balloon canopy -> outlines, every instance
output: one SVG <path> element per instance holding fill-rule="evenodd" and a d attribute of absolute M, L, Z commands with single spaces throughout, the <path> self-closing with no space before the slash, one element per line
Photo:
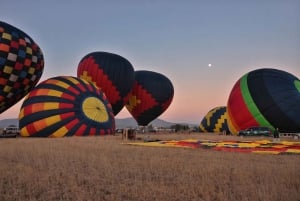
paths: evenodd
<path fill-rule="evenodd" d="M 172 84 L 170 80 L 165 76 L 159 73 L 151 71 L 135 71 L 135 80 L 134 85 L 130 93 L 128 102 L 126 105 L 126 107 L 131 114 L 135 119 L 139 125 L 144 126 L 148 125 L 151 121 L 155 119 L 160 115 L 168 108 L 172 101 L 174 94 L 174 89 Z"/>
<path fill-rule="evenodd" d="M 273 129 L 278 128 L 282 132 L 300 132 L 300 82 L 298 78 L 287 72 L 280 70 L 267 68 L 263 68 L 249 72 L 240 78 L 235 84 L 231 92 L 227 103 L 228 123 L 231 133 L 236 134 L 239 130 L 254 126 L 266 126 Z"/>
<path fill-rule="evenodd" d="M 42 75 L 44 66 L 44 60 L 42 52 L 38 45 L 25 33 L 17 28 L 4 22 L 0 22 L 0 114 L 12 106 L 25 96 L 37 83 Z"/>
<path fill-rule="evenodd" d="M 108 99 L 111 104 L 113 109 L 114 115 L 118 114 L 124 106 L 128 99 L 128 95 L 133 85 L 134 81 L 134 71 L 133 67 L 130 62 L 126 59 L 118 55 L 112 53 L 102 52 L 93 52 L 83 57 L 79 64 L 77 71 L 77 77 L 81 78 L 94 83 L 105 93 Z"/>
<path fill-rule="evenodd" d="M 21 136 L 46 137 L 80 136 L 93 135 L 102 135 L 114 133 L 115 127 L 115 121 L 112 109 L 110 104 L 102 91 L 91 83 L 81 79 L 69 76 L 58 76 L 60 77 L 51 78 L 39 84 L 31 91 L 23 102 L 19 116 L 19 124 Z"/>
<path fill-rule="evenodd" d="M 200 126 L 200 131 L 205 132 L 210 132 L 219 133 L 224 131 L 229 134 L 229 130 L 227 122 L 227 110 L 225 106 L 219 106 L 221 107 L 216 107 L 210 110 L 205 116 L 201 122 L 199 128 Z"/>

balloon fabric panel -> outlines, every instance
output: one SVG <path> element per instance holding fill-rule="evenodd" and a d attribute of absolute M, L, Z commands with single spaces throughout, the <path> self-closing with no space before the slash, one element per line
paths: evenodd
<path fill-rule="evenodd" d="M 33 90 L 24 101 L 19 115 L 20 123 L 21 135 L 26 136 L 49 137 L 54 137 L 92 135 L 101 135 L 114 133 L 115 124 L 114 117 L 111 106 L 103 93 L 96 87 L 92 84 L 80 79 L 69 76 L 57 77 L 49 79 L 41 83 L 35 88 Z M 61 93 L 61 97 L 56 96 Z"/>
<path fill-rule="evenodd" d="M 226 107 L 222 106 L 220 107 L 218 107 L 214 108 L 207 113 L 201 122 L 199 127 L 202 132 L 219 132 L 226 131 L 227 134 L 229 131 L 227 121 L 227 111 Z"/>
<path fill-rule="evenodd" d="M 42 52 L 38 45 L 25 33 L 17 28 L 4 22 L 0 22 L 0 113 L 6 110 L 12 106 L 25 96 L 38 82 L 42 74 L 44 66 L 44 60 Z"/>
<path fill-rule="evenodd" d="M 220 151 L 225 151 L 233 153 L 234 152 L 244 153 L 267 154 L 300 154 L 300 142 L 293 142 L 285 141 L 274 143 L 268 140 L 252 141 L 214 141 L 208 140 L 190 139 L 185 140 L 175 140 L 165 141 L 143 142 L 130 142 L 124 144 L 131 145 L 143 146 L 152 147 L 175 147 L 180 148 L 178 147 L 185 148 L 201 149 Z"/>
<path fill-rule="evenodd" d="M 298 93 L 293 83 L 298 79 L 294 76 L 286 72 L 274 69 L 264 69 L 260 70 L 252 71 L 249 75 L 248 81 L 251 85 L 250 89 L 252 95 L 258 106 L 262 112 L 264 114 L 265 118 L 269 120 L 271 125 L 275 125 L 283 131 L 295 131 L 300 130 L 300 109 L 299 105 L 300 99 L 300 93 Z"/>
<path fill-rule="evenodd" d="M 114 114 L 118 114 L 128 100 L 128 95 L 134 83 L 134 70 L 132 66 L 129 61 L 122 57 L 118 55 L 112 53 L 102 52 L 92 52 L 84 57 L 80 62 L 78 68 L 77 72 L 77 76 L 88 81 L 95 83 L 106 95 L 113 108 Z"/>
<path fill-rule="evenodd" d="M 234 86 L 229 98 L 228 103 L 227 109 L 229 117 L 230 124 L 229 125 L 231 133 L 236 134 L 238 130 L 246 128 L 252 126 L 258 125 L 258 124 L 252 116 L 252 115 L 249 111 L 247 105 L 246 105 L 242 94 L 241 81 L 240 79 Z M 246 90 L 248 89 L 243 89 Z"/>
<path fill-rule="evenodd" d="M 140 125 L 145 126 L 164 112 L 168 108 L 172 101 L 174 93 L 174 89 L 172 84 L 170 80 L 162 74 L 150 71 L 135 71 L 135 82 L 133 87 L 129 95 L 129 99 L 126 107 L 138 123 Z"/>
<path fill-rule="evenodd" d="M 263 68 L 252 71 L 246 74 L 236 83 L 231 92 L 228 100 L 227 107 L 229 120 L 228 124 L 231 132 L 235 134 L 241 129 L 244 129 L 253 126 L 266 126 L 272 129 L 278 128 L 282 132 L 300 132 L 300 94 L 296 83 L 298 83 L 299 79 L 293 75 L 287 72 L 281 70 L 268 68 Z M 254 123 L 247 124 L 252 121 Z M 258 122 L 255 125 L 254 121 Z"/>
<path fill-rule="evenodd" d="M 94 62 L 96 62 L 93 57 L 88 57 L 88 58 L 82 61 L 79 66 L 79 71 L 83 74 L 79 77 L 93 83 L 103 90 L 107 91 L 106 94 L 111 97 L 110 100 L 111 103 L 114 104 L 120 99 L 120 95 L 118 91 L 112 82 L 104 72 L 99 65 Z"/>
<path fill-rule="evenodd" d="M 144 89 L 142 85 L 137 82 L 135 82 L 133 89 L 134 93 L 129 100 L 129 103 L 128 110 L 132 112 L 136 115 L 138 116 L 140 115 L 147 110 L 157 105 L 158 105 L 158 103 L 149 92 L 145 89 Z"/>
<path fill-rule="evenodd" d="M 300 93 L 300 79 L 299 81 L 298 79 L 294 81 L 294 84 L 299 93 Z"/>
<path fill-rule="evenodd" d="M 135 75 L 139 84 L 148 90 L 155 99 L 159 102 L 165 102 L 169 100 L 171 96 L 174 92 L 173 90 L 173 86 L 170 80 L 163 75 L 158 73 L 153 73 L 150 71 L 136 71 Z M 138 79 L 139 77 L 142 79 Z"/>
<path fill-rule="evenodd" d="M 242 127 L 242 129 L 244 129 L 253 126 L 263 125 L 268 127 L 272 127 L 270 123 L 266 120 L 260 110 L 257 106 L 253 98 L 252 99 L 252 94 L 249 87 L 248 83 L 249 79 L 249 74 L 247 74 L 241 78 L 241 83 L 240 81 L 241 86 L 242 94 L 245 104 L 248 110 L 251 114 L 252 118 L 250 118 L 248 117 L 248 123 L 250 123 Z M 245 123 L 247 123 L 247 121 L 244 120 Z"/>

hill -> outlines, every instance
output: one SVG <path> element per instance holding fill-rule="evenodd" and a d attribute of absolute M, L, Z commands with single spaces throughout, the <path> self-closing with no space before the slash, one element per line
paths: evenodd
<path fill-rule="evenodd" d="M 14 118 L 10 119 L 6 119 L 0 120 L 0 128 L 4 128 L 10 125 L 20 126 L 19 125 L 19 120 L 17 118 Z"/>
<path fill-rule="evenodd" d="M 136 123 L 135 119 L 128 117 L 130 118 L 116 119 L 116 128 L 122 128 L 131 127 L 133 128 L 138 126 L 137 121 Z M 160 119 L 156 119 L 149 123 L 150 126 L 150 124 L 154 127 L 169 127 L 177 123 L 174 123 L 168 122 Z"/>
<path fill-rule="evenodd" d="M 132 127 L 133 128 L 138 126 L 136 121 L 135 120 L 135 119 L 128 117 L 130 118 L 117 119 L 116 117 L 116 128 L 120 128 L 120 129 L 128 127 Z M 154 127 L 163 127 L 167 128 L 173 125 L 178 124 L 176 123 L 169 122 L 161 119 L 156 119 L 149 123 L 150 126 L 150 124 Z M 0 120 L 0 128 L 2 128 L 6 127 L 10 125 L 14 125 L 19 126 L 19 121 L 16 117 L 15 119 L 6 119 Z M 192 127 L 198 125 L 186 123 L 179 123 L 182 124 L 186 124 Z"/>

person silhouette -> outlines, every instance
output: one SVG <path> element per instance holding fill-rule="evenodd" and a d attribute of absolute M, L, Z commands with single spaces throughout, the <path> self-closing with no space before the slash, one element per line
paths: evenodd
<path fill-rule="evenodd" d="M 279 130 L 280 129 L 276 128 L 273 133 L 274 139 L 274 141 L 279 141 Z"/>

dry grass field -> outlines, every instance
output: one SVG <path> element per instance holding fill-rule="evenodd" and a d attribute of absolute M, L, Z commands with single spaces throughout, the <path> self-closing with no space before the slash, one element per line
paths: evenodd
<path fill-rule="evenodd" d="M 300 201 L 300 155 L 281 155 L 233 153 L 199 149 L 145 147 L 122 145 L 121 136 L 106 136 L 104 137 L 75 137 L 54 139 L 40 138 L 30 138 L 0 139 L 0 201 L 7 201 L 53 201 L 66 200 L 79 201 L 104 200 L 131 201 L 251 201 Z M 239 139 L 238 137 L 201 134 L 192 135 L 178 134 L 161 135 L 157 134 L 150 138 L 165 139 L 185 139 L 189 138 L 202 139 Z"/>

